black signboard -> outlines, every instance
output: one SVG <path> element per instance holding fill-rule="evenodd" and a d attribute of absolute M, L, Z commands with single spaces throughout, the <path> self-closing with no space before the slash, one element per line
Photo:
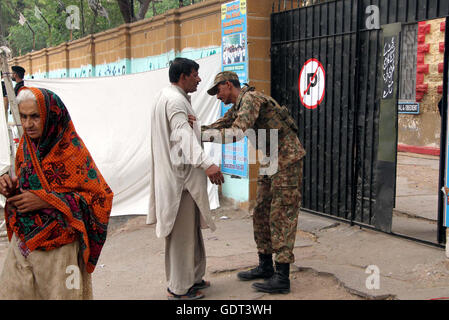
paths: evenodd
<path fill-rule="evenodd" d="M 397 46 L 398 44 L 397 35 L 385 37 L 385 42 L 383 50 L 383 84 L 382 99 L 390 99 L 393 97 L 395 77 L 396 67 L 396 58 L 398 50 Z"/>

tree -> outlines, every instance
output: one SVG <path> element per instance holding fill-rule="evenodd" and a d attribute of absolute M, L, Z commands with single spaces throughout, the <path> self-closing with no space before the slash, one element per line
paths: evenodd
<path fill-rule="evenodd" d="M 88 0 L 88 4 L 90 9 L 92 10 L 94 14 L 94 18 L 91 27 L 91 33 L 95 33 L 93 31 L 96 24 L 96 20 L 98 15 L 105 17 L 108 21 L 109 23 L 109 17 L 107 11 L 101 4 L 99 0 Z"/>
<path fill-rule="evenodd" d="M 117 0 L 118 5 L 122 14 L 123 18 L 126 23 L 130 23 L 163 13 L 171 9 L 185 6 L 185 0 L 139 0 L 135 1 L 131 0 Z M 139 9 L 137 14 L 135 14 L 135 6 L 137 1 L 139 4 Z M 152 7 L 152 12 L 148 13 L 148 10 L 151 3 Z M 189 4 L 193 4 L 195 0 L 188 0 Z"/>
<path fill-rule="evenodd" d="M 133 0 L 117 0 L 118 5 L 124 19 L 125 23 L 130 23 L 135 21 L 134 9 L 134 5 Z"/>
<path fill-rule="evenodd" d="M 163 2 L 163 0 L 136 0 L 139 4 L 139 9 L 137 15 L 135 13 L 135 2 L 132 0 L 117 0 L 118 5 L 122 14 L 125 23 L 129 23 L 141 20 L 145 18 L 149 8 L 151 2 L 153 10 L 153 15 L 156 15 L 157 11 L 156 10 L 155 4 Z"/>
<path fill-rule="evenodd" d="M 113 2 L 103 0 L 95 1 L 95 5 L 93 9 L 89 6 L 88 0 L 0 0 L 2 4 L 2 11 L 0 14 L 0 20 L 4 28 L 4 32 L 9 46 L 15 55 L 24 54 L 32 50 L 32 35 L 26 25 L 22 26 L 18 23 L 19 17 L 19 13 L 22 13 L 36 33 L 36 50 L 46 47 L 56 46 L 63 42 L 71 40 L 71 34 L 73 39 L 78 39 L 85 36 L 85 25 L 90 26 L 89 32 L 93 33 L 106 30 L 118 26 L 123 23 L 123 19 L 115 1 Z M 75 6 L 79 9 L 80 19 L 80 29 L 69 30 L 66 25 L 66 21 L 70 14 L 66 11 L 71 6 Z M 37 6 L 45 20 L 39 18 L 35 16 L 35 5 Z M 52 38 L 50 38 L 50 29 Z M 48 24 L 44 21 L 47 20 Z"/>
<path fill-rule="evenodd" d="M 152 2 L 154 5 L 155 1 L 153 0 L 154 1 L 148 0 L 138 0 L 140 4 L 140 6 L 137 17 L 137 20 L 141 20 L 144 19 L 149 7 L 150 2 Z"/>
<path fill-rule="evenodd" d="M 180 4 L 179 0 L 119 0 L 115 1 L 107 0 L 0 0 L 0 42 L 2 33 L 7 46 L 11 48 L 13 55 L 23 55 L 33 50 L 33 34 L 26 24 L 19 24 L 19 15 L 22 14 L 27 20 L 35 35 L 35 51 L 43 48 L 56 46 L 64 42 L 81 38 L 88 33 L 95 33 L 119 26 L 124 23 L 129 23 L 161 14 L 171 9 L 178 8 Z M 75 6 L 78 10 L 80 23 L 77 29 L 69 30 L 66 22 L 74 13 L 69 9 Z M 42 12 L 42 18 L 35 14 L 35 10 Z M 184 5 L 194 2 L 190 0 L 184 1 Z"/>
<path fill-rule="evenodd" d="M 0 0 L 0 46 L 2 46 L 6 44 L 5 41 L 5 32 L 4 34 L 5 29 L 3 15 L 2 4 Z"/>

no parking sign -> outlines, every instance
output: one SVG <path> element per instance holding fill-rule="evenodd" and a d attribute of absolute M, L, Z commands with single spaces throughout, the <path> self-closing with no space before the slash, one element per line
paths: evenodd
<path fill-rule="evenodd" d="M 325 93 L 325 71 L 323 66 L 319 60 L 312 58 L 307 61 L 302 68 L 299 76 L 298 83 L 299 95 L 301 102 L 306 108 L 310 109 L 314 109 L 323 101 Z"/>

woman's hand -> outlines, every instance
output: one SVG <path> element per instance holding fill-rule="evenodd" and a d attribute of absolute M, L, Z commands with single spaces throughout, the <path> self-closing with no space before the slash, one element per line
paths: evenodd
<path fill-rule="evenodd" d="M 33 193 L 28 191 L 23 191 L 21 188 L 21 194 L 8 198 L 7 202 L 17 208 L 18 212 L 25 213 L 48 208 L 52 208 L 52 206 L 48 203 Z"/>
<path fill-rule="evenodd" d="M 12 178 L 8 175 L 6 174 L 0 177 L 0 194 L 1 194 L 7 198 L 8 198 L 13 195 L 17 191 L 18 185 L 18 178 Z"/>

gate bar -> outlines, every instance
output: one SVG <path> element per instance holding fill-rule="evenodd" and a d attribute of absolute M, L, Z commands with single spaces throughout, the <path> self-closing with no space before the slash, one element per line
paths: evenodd
<path fill-rule="evenodd" d="M 313 37 L 301 39 L 298 39 L 283 41 L 272 42 L 272 45 L 276 45 L 289 44 L 293 42 L 311 41 L 312 40 L 327 38 L 331 38 L 340 37 L 348 35 L 352 35 L 357 33 L 356 31 L 353 31 L 349 32 L 341 33 L 330 35 L 326 35 Z M 366 31 L 370 31 L 372 30 L 368 30 Z"/>
<path fill-rule="evenodd" d="M 441 112 L 440 116 L 441 118 L 440 150 L 440 159 L 439 170 L 440 174 L 438 192 L 438 242 L 443 244 L 446 240 L 446 228 L 444 225 L 444 207 L 446 204 L 445 197 L 441 190 L 445 183 L 446 159 L 445 155 L 446 155 L 448 151 L 446 146 L 447 138 L 447 112 L 448 102 L 447 104 L 448 96 L 448 83 L 449 51 L 449 33 L 447 28 L 449 25 L 449 16 L 446 19 L 445 43 L 444 62 L 443 85 L 443 90 Z"/>
<path fill-rule="evenodd" d="M 354 115 L 353 144 L 352 148 L 353 156 L 353 174 L 351 184 L 352 182 L 351 194 L 352 199 L 351 218 L 350 216 L 351 225 L 354 225 L 354 223 L 357 207 L 357 184 L 359 172 L 359 169 L 357 165 L 357 153 L 358 155 L 357 147 L 359 144 L 357 143 L 358 139 L 358 134 L 357 130 L 358 126 L 358 115 L 359 111 L 360 95 L 359 91 L 360 87 L 360 80 L 355 80 L 355 87 L 353 93 L 354 111 Z M 361 48 L 360 33 L 359 29 L 360 25 L 360 17 L 361 13 L 360 8 L 360 0 L 357 0 L 356 3 L 357 7 L 356 12 L 357 12 L 356 27 L 356 46 L 355 69 L 355 79 L 358 79 L 360 74 L 360 61 L 359 57 Z M 363 218 L 363 204 L 361 210 L 361 215 Z M 363 199 L 363 193 L 362 196 Z"/>

